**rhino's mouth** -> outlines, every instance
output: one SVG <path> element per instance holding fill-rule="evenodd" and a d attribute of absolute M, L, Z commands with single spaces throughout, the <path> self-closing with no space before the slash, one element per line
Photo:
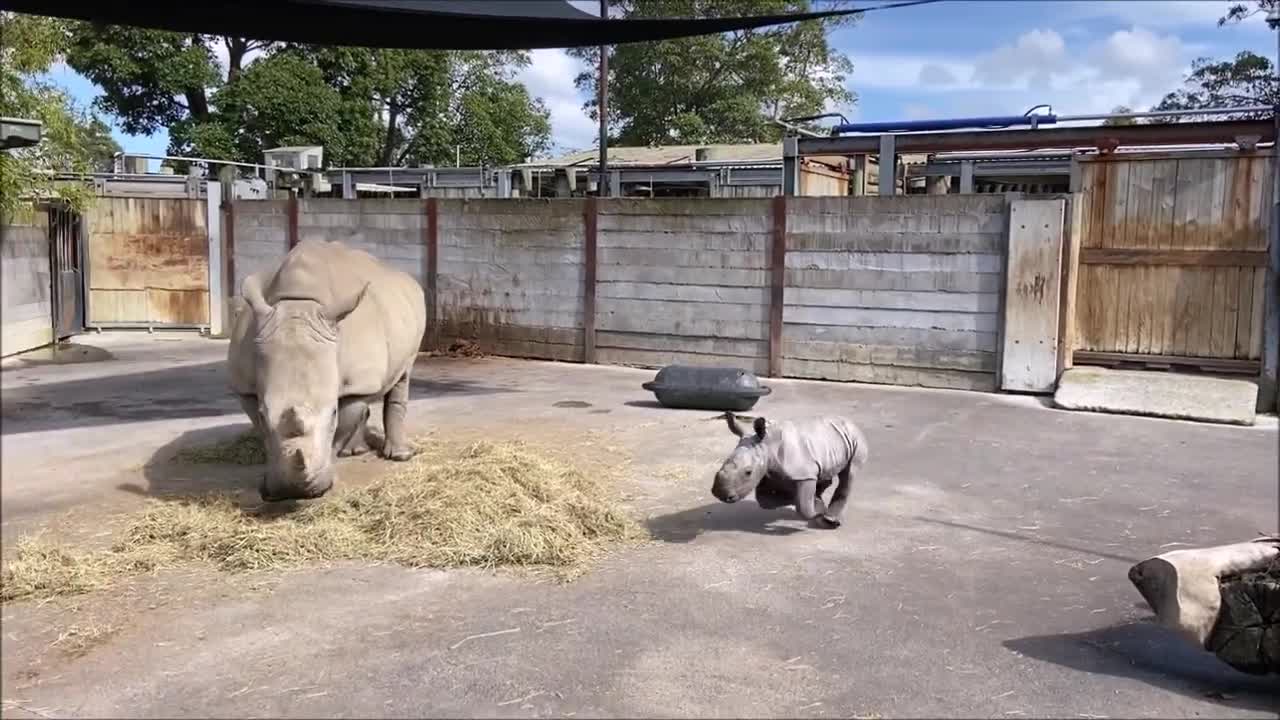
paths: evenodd
<path fill-rule="evenodd" d="M 265 502 L 279 502 L 293 500 L 307 500 L 320 498 L 330 490 L 331 485 L 324 485 L 309 487 L 303 489 L 282 491 L 269 489 L 265 481 L 259 487 L 260 498 Z"/>

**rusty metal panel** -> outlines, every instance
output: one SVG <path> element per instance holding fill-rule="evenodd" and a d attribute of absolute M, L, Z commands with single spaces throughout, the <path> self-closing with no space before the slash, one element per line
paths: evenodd
<path fill-rule="evenodd" d="M 208 243 L 204 202 L 193 199 L 100 197 L 89 212 L 93 215 L 88 241 L 90 312 L 88 325 L 119 324 L 197 326 L 209 323 Z"/>
<path fill-rule="evenodd" d="M 1258 360 L 1262 323 L 1255 296 L 1258 259 L 1266 254 L 1270 232 L 1271 158 L 1264 154 L 1214 155 L 1147 154 L 1133 160 L 1116 156 L 1103 162 L 1089 162 L 1082 177 L 1085 226 L 1076 306 L 1077 350 L 1094 355 L 1098 353 L 1226 360 Z"/>

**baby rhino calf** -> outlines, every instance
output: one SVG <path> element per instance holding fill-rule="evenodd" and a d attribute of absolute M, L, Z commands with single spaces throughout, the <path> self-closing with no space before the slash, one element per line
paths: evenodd
<path fill-rule="evenodd" d="M 725 413 L 729 428 L 741 440 L 715 476 L 712 493 L 721 502 L 734 503 L 754 491 L 761 507 L 768 509 L 794 504 L 801 517 L 819 527 L 838 528 L 853 484 L 853 470 L 863 467 L 868 457 L 867 442 L 855 423 L 843 417 L 827 416 L 805 418 L 792 421 L 769 422 L 763 417 L 756 418 L 751 433 L 746 432 L 732 413 Z M 839 480 L 828 508 L 820 497 L 834 479 Z"/>

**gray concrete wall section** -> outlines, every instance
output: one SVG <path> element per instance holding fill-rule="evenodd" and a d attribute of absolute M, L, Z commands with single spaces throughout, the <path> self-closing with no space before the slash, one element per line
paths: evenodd
<path fill-rule="evenodd" d="M 0 356 L 6 356 L 52 343 L 52 306 L 51 302 L 48 215 L 44 210 L 20 214 L 9 224 L 0 229 L 0 276 L 0 321 L 2 325 L 0 336 Z"/>
<path fill-rule="evenodd" d="M 783 363 L 785 376 L 980 390 L 995 389 L 1000 300 L 1007 232 L 1007 200 L 1001 196 L 916 196 L 902 197 L 788 198 L 788 243 L 783 338 Z"/>
<path fill-rule="evenodd" d="M 244 280 L 251 273 L 273 269 L 288 251 L 288 222 L 286 201 L 275 200 L 271 201 L 237 201 L 234 206 L 234 267 L 235 275 L 230 291 L 237 296 Z"/>
<path fill-rule="evenodd" d="M 393 267 L 409 274 L 425 285 L 425 264 L 426 246 L 423 233 L 425 214 L 423 203 L 418 200 L 400 200 L 366 199 L 355 202 L 338 199 L 299 199 L 298 220 L 298 240 L 340 241 L 351 247 L 368 252 Z"/>
<path fill-rule="evenodd" d="M 446 343 L 453 338 L 474 338 L 484 351 L 509 356 L 581 362 L 583 356 L 584 200 L 506 200 L 441 200 L 438 204 L 438 263 L 437 302 L 440 342 Z"/>
<path fill-rule="evenodd" d="M 674 363 L 737 366 L 762 374 L 768 370 L 768 274 L 771 203 L 766 200 L 705 199 L 616 200 L 602 201 L 599 206 L 597 301 L 597 360 L 602 363 L 656 367 Z"/>

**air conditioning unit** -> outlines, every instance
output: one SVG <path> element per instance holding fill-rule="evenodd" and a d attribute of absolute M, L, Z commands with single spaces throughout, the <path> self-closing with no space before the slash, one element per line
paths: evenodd
<path fill-rule="evenodd" d="M 274 148 L 264 151 L 264 164 L 269 167 L 299 171 L 320 171 L 323 167 L 323 146 L 287 146 Z"/>

